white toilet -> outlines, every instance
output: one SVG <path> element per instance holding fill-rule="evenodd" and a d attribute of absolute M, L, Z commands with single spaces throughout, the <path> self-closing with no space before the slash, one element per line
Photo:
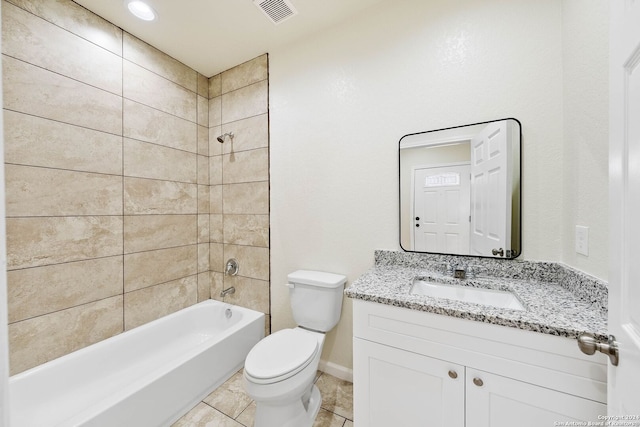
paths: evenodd
<path fill-rule="evenodd" d="M 249 396 L 255 400 L 257 405 L 254 427 L 311 427 L 320 408 L 321 400 L 320 393 L 314 382 L 324 342 L 325 332 L 330 331 L 338 322 L 341 312 L 344 285 L 347 278 L 342 275 L 317 271 L 299 270 L 288 275 L 288 284 L 293 315 L 298 327 L 278 331 L 266 337 L 255 345 L 249 353 L 245 361 L 244 374 L 244 387 Z"/>

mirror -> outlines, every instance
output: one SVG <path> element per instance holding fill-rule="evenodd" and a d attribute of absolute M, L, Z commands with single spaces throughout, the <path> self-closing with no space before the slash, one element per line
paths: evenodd
<path fill-rule="evenodd" d="M 404 251 L 477 256 L 513 259 L 521 253 L 521 187 L 520 178 L 521 128 L 519 120 L 510 118 L 406 135 L 399 140 L 400 245 Z"/>

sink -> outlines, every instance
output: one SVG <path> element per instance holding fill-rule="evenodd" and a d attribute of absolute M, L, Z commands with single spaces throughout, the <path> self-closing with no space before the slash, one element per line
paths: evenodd
<path fill-rule="evenodd" d="M 511 292 L 506 291 L 465 286 L 453 285 L 438 283 L 422 279 L 414 279 L 413 283 L 410 290 L 410 294 L 424 295 L 436 298 L 442 298 L 490 306 L 515 310 L 524 310 L 524 306 L 520 302 Z"/>

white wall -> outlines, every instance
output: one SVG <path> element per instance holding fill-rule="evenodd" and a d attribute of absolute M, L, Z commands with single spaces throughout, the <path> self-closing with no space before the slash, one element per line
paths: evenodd
<path fill-rule="evenodd" d="M 523 259 L 562 261 L 563 98 L 562 3 L 554 0 L 402 0 L 382 2 L 364 13 L 312 37 L 270 52 L 270 96 L 272 287 L 273 331 L 293 325 L 285 283 L 287 273 L 299 268 L 316 269 L 346 274 L 351 282 L 372 265 L 374 249 L 399 249 L 397 144 L 401 136 L 410 133 L 513 116 L 521 121 L 523 136 Z M 342 321 L 328 336 L 323 358 L 341 366 L 352 367 L 351 301 L 345 300 Z"/>
<path fill-rule="evenodd" d="M 563 19 L 564 83 L 564 167 L 563 262 L 605 280 L 608 278 L 609 257 L 608 226 L 608 80 L 608 43 L 608 5 L 606 0 L 564 0 L 562 12 Z M 589 257 L 575 253 L 575 225 L 589 226 Z"/>

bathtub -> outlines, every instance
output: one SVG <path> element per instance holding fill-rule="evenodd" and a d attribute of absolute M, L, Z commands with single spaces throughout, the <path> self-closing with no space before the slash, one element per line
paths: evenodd
<path fill-rule="evenodd" d="M 264 335 L 264 314 L 212 300 L 208 300 L 13 376 L 9 379 L 10 418 L 12 427 L 77 426 L 145 426 L 154 427 L 170 425 L 241 368 L 249 351 Z"/>

